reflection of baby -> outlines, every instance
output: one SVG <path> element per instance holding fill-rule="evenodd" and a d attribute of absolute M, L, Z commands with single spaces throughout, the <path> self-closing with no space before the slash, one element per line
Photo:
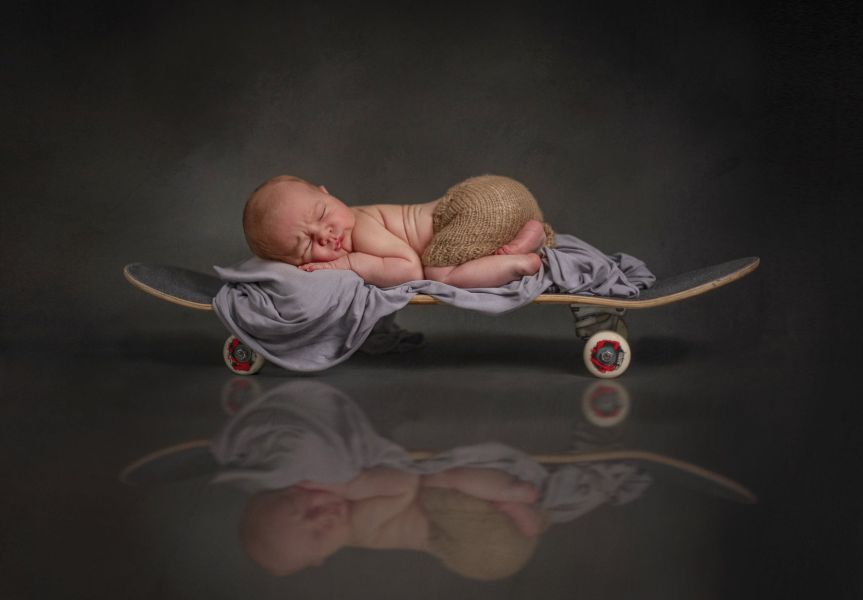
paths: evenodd
<path fill-rule="evenodd" d="M 251 558 L 272 574 L 286 575 L 319 563 L 344 546 L 380 549 L 411 549 L 425 551 L 437 556 L 447 567 L 465 576 L 480 579 L 496 579 L 512 575 L 525 565 L 534 552 L 538 535 L 545 528 L 546 518 L 536 504 L 538 493 L 536 487 L 499 470 L 482 468 L 458 468 L 422 476 L 384 467 L 378 467 L 364 471 L 349 482 L 334 484 L 304 482 L 279 490 L 260 492 L 252 497 L 246 508 L 241 529 L 242 542 Z"/>

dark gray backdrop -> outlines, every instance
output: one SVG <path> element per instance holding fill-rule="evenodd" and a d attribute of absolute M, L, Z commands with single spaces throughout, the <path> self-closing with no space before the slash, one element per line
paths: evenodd
<path fill-rule="evenodd" d="M 607 3 L 573 7 L 568 3 L 442 4 L 393 8 L 276 2 L 268 4 L 215 1 L 198 3 L 34 2 L 5 5 L 0 25 L 0 117 L 3 123 L 0 319 L 7 453 L 22 458 L 11 507 L 40 506 L 43 469 L 66 473 L 71 487 L 96 481 L 86 468 L 66 466 L 67 446 L 91 447 L 91 472 L 108 459 L 103 446 L 133 430 L 139 438 L 193 421 L 192 408 L 212 401 L 199 387 L 208 369 L 162 369 L 166 352 L 200 365 L 216 366 L 222 330 L 214 318 L 161 303 L 128 286 L 120 272 L 127 261 L 164 262 L 202 270 L 246 258 L 239 220 L 244 198 L 260 181 L 279 173 L 293 173 L 323 184 L 348 203 L 429 201 L 461 178 L 491 171 L 516 177 L 534 191 L 556 229 L 580 235 L 608 252 L 622 250 L 643 258 L 660 275 L 747 255 L 762 256 L 762 267 L 752 276 L 715 294 L 632 317 L 630 324 L 641 354 L 640 390 L 680 379 L 665 403 L 641 405 L 674 425 L 677 411 L 716 426 L 730 455 L 742 454 L 766 503 L 746 521 L 733 520 L 722 553 L 732 577 L 746 572 L 752 582 L 731 581 L 728 588 L 815 595 L 820 589 L 859 590 L 860 503 L 854 487 L 859 469 L 857 275 L 860 183 L 860 19 L 853 5 L 784 2 L 771 5 Z M 493 348 L 498 372 L 523 361 L 539 379 L 547 336 L 573 336 L 566 309 L 533 306 L 496 320 L 453 309 L 412 307 L 400 319 L 428 333 L 437 360 L 451 348 L 449 386 L 458 389 L 461 363 L 477 348 Z M 116 357 L 121 368 L 95 387 L 50 378 L 68 353 Z M 698 352 L 702 339 L 716 352 L 717 369 L 727 379 L 752 376 L 754 382 L 699 380 L 698 359 L 676 373 L 673 352 Z M 19 529 L 17 539 L 36 548 L 56 532 L 36 513 L 43 537 Z M 84 380 L 100 381 L 99 363 L 81 359 L 70 366 Z M 422 401 L 457 420 L 462 399 L 456 393 L 443 404 Z M 411 406 L 425 379 L 398 387 L 400 401 Z M 414 372 L 381 358 L 387 376 L 410 378 Z M 81 444 L 90 431 L 82 415 L 98 415 L 93 440 Z M 361 378 L 345 366 L 323 377 Z M 43 556 L 8 543 L 10 556 Z M 149 422 L 146 416 L 154 401 L 166 417 Z M 131 414 L 116 434 L 113 424 L 125 410 Z M 495 412 L 487 398 L 477 415 Z M 89 489 L 81 502 L 94 509 Z M 661 388 L 649 398 L 666 399 Z"/>
<path fill-rule="evenodd" d="M 348 203 L 429 201 L 461 178 L 487 172 L 511 175 L 530 186 L 558 231 L 578 234 L 607 251 L 626 251 L 642 258 L 660 275 L 746 255 L 762 255 L 764 267 L 746 289 L 674 313 L 677 331 L 698 327 L 705 337 L 753 328 L 778 341 L 826 327 L 838 260 L 854 250 L 845 212 L 855 198 L 859 119 L 851 101 L 860 86 L 855 71 L 855 20 L 843 10 L 782 4 L 770 8 L 612 3 L 579 8 L 562 2 L 386 8 L 367 4 L 339 7 L 310 3 L 183 3 L 127 5 L 108 2 L 29 2 L 8 10 L 3 37 L 3 340 L 17 348 L 111 351 L 132 347 L 141 336 L 213 329 L 213 322 L 163 307 L 124 284 L 120 269 L 130 261 L 165 262 L 202 270 L 246 258 L 239 217 L 245 196 L 264 178 L 288 172 L 322 183 Z M 525 311 L 504 321 L 479 319 L 480 329 L 539 328 L 550 313 Z M 412 309 L 406 321 L 423 329 L 446 328 L 435 315 Z M 660 314 L 643 320 L 642 331 L 669 326 Z M 454 311 L 448 322 L 474 319 Z"/>

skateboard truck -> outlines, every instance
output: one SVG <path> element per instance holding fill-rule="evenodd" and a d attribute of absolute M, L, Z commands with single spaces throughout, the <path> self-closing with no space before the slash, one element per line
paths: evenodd
<path fill-rule="evenodd" d="M 616 332 L 627 338 L 628 330 L 623 318 L 627 309 L 623 308 L 612 308 L 588 306 L 571 304 L 570 308 L 575 322 L 576 336 L 585 341 L 599 331 L 607 330 Z"/>

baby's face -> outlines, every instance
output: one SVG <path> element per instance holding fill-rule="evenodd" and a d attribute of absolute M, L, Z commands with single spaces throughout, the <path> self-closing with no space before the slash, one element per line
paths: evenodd
<path fill-rule="evenodd" d="M 294 514 L 291 516 L 297 536 L 291 542 L 296 542 L 305 548 L 305 552 L 312 564 L 318 564 L 325 558 L 346 544 L 350 536 L 350 525 L 348 503 L 343 497 L 328 492 L 303 490 L 299 494 Z"/>
<path fill-rule="evenodd" d="M 292 573 L 310 566 L 322 564 L 323 560 L 348 543 L 351 533 L 349 503 L 340 496 L 329 492 L 308 490 L 292 487 L 274 495 L 268 505 L 258 517 L 260 530 L 256 552 L 258 560 L 276 574 Z"/>
<path fill-rule="evenodd" d="M 285 182 L 277 185 L 273 192 L 278 195 L 274 200 L 272 215 L 272 234 L 275 238 L 275 245 L 282 249 L 284 261 L 297 266 L 312 262 L 329 262 L 347 254 L 352 251 L 352 233 L 355 221 L 353 213 L 343 202 L 326 192 L 325 188 L 316 188 L 297 182 Z"/>

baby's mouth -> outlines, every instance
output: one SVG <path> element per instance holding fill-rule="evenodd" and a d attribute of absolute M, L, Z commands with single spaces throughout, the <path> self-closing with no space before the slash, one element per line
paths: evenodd
<path fill-rule="evenodd" d="M 344 235 L 342 234 L 336 239 L 335 244 L 335 250 L 337 251 L 341 249 Z"/>

